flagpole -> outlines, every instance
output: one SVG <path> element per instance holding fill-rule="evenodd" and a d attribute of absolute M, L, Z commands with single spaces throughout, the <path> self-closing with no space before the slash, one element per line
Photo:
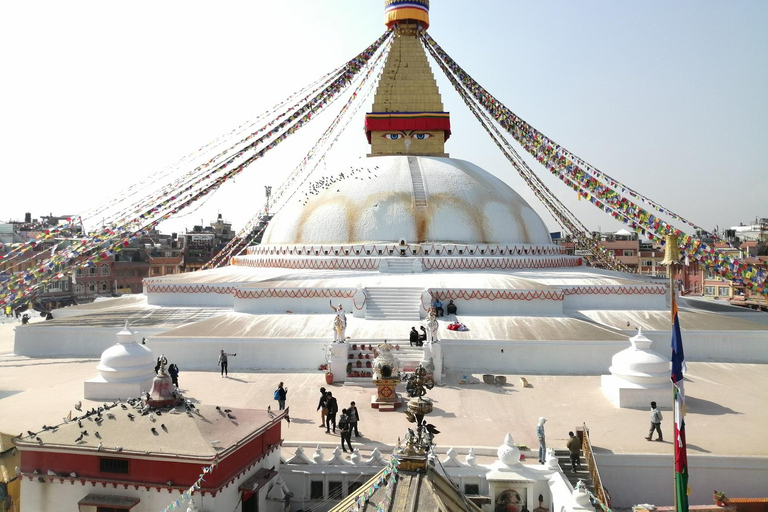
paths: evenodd
<path fill-rule="evenodd" d="M 670 311 L 671 327 L 670 331 L 674 332 L 674 316 L 675 298 L 674 275 L 676 264 L 680 257 L 679 249 L 677 245 L 677 235 L 666 235 L 665 256 L 660 264 L 667 265 L 670 294 Z M 675 457 L 675 446 L 674 425 L 673 427 L 673 481 L 675 485 L 673 486 L 675 501 L 675 511 L 679 512 L 677 485 L 677 473 Z M 675 398 L 675 383 L 672 382 L 671 390 L 672 394 L 673 414 L 673 423 L 676 399 Z"/>

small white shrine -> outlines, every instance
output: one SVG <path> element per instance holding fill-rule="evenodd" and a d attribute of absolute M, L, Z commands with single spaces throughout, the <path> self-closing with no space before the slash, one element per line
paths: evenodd
<path fill-rule="evenodd" d="M 104 400 L 125 399 L 139 396 L 141 392 L 151 389 L 152 384 L 155 373 L 154 369 L 156 362 L 152 351 L 144 345 L 140 344 L 136 341 L 136 332 L 130 329 L 127 320 L 124 327 L 117 335 L 117 343 L 103 352 L 98 365 L 99 375 L 85 382 L 84 387 L 84 398 L 91 400 Z"/>
<path fill-rule="evenodd" d="M 614 355 L 609 369 L 611 375 L 601 375 L 601 388 L 603 392 L 616 406 L 624 408 L 647 408 L 651 401 L 655 401 L 660 408 L 672 408 L 672 397 L 670 379 L 670 360 L 659 353 L 650 349 L 652 341 L 643 335 L 641 328 L 637 335 L 630 338 L 631 346 Z"/>

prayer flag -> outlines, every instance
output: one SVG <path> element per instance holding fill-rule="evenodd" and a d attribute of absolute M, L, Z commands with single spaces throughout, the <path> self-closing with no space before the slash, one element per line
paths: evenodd
<path fill-rule="evenodd" d="M 672 294 L 672 338 L 671 342 L 672 354 L 671 378 L 674 390 L 674 433 L 676 512 L 689 512 L 688 497 L 689 492 L 688 485 L 687 455 L 684 418 L 685 412 L 684 370 L 684 353 L 678 315 L 678 309 L 673 289 Z"/>

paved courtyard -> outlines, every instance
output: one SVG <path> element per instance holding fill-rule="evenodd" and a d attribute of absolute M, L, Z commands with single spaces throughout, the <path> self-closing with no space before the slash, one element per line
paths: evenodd
<path fill-rule="evenodd" d="M 535 427 L 540 416 L 545 416 L 549 447 L 563 448 L 569 431 L 585 422 L 589 428 L 593 443 L 601 451 L 622 453 L 672 453 L 672 411 L 666 412 L 663 427 L 665 442 L 646 442 L 650 413 L 646 410 L 617 409 L 605 398 L 599 388 L 600 376 L 547 376 L 525 375 L 532 387 L 522 388 L 518 375 L 507 375 L 507 386 L 499 387 L 481 383 L 480 375 L 474 375 L 475 384 L 458 385 L 459 375 L 449 372 L 443 384 L 428 393 L 435 406 L 430 421 L 442 432 L 435 439 L 441 448 L 497 447 L 509 431 L 517 443 L 536 449 Z M 768 456 L 764 427 L 768 422 L 768 365 L 712 363 L 690 363 L 686 385 L 688 414 L 686 418 L 689 454 Z M 18 323 L 0 324 L 0 431 L 13 434 L 60 422 L 83 396 L 83 382 L 97 374 L 97 359 L 32 359 L 13 355 L 13 329 Z M 323 372 L 268 373 L 238 368 L 237 358 L 231 358 L 229 378 L 221 378 L 216 370 L 217 354 L 211 354 L 211 372 L 187 372 L 181 367 L 180 386 L 186 397 L 205 403 L 225 406 L 258 408 L 277 407 L 272 394 L 280 380 L 287 384 L 291 423 L 283 425 L 286 445 L 337 445 L 339 440 L 319 427 L 319 414 L 316 410 L 320 387 L 325 385 Z M 378 412 L 370 408 L 370 397 L 376 390 L 371 386 L 336 385 L 330 387 L 342 408 L 356 400 L 361 416 L 362 448 L 391 447 L 410 425 L 401 412 Z"/>

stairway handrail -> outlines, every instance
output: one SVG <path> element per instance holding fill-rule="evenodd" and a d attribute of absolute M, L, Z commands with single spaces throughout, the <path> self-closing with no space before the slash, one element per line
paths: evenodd
<path fill-rule="evenodd" d="M 596 496 L 603 510 L 610 512 L 610 496 L 606 491 L 603 486 L 599 471 L 593 451 L 588 429 L 585 422 L 583 425 L 583 436 L 582 447 L 594 488 L 595 488 Z"/>

